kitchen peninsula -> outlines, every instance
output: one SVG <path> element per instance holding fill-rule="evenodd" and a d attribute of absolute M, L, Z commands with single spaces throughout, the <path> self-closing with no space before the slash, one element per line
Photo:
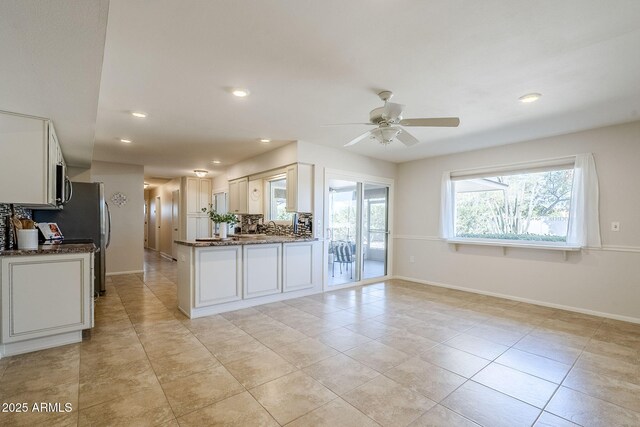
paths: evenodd
<path fill-rule="evenodd" d="M 322 291 L 322 245 L 317 239 L 309 237 L 295 237 L 272 235 L 246 235 L 227 240 L 197 241 L 176 240 L 178 247 L 178 308 L 190 318 L 195 318 L 317 293 Z"/>

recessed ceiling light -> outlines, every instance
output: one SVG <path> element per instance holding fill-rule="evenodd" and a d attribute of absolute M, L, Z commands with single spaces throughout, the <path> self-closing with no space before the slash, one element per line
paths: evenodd
<path fill-rule="evenodd" d="M 201 178 L 206 176 L 208 173 L 208 171 L 206 170 L 194 170 L 195 175 Z"/>
<path fill-rule="evenodd" d="M 123 143 L 129 144 L 132 143 L 132 140 L 124 138 L 122 138 L 119 140 Z"/>
<path fill-rule="evenodd" d="M 524 95 L 519 98 L 519 101 L 523 103 L 531 103 L 537 101 L 542 95 L 539 93 L 530 93 L 525 95 Z"/>
<path fill-rule="evenodd" d="M 221 164 L 221 161 L 219 160 L 213 160 L 212 163 L 215 164 Z"/>
<path fill-rule="evenodd" d="M 137 118 L 145 118 L 147 117 L 147 113 L 134 111 L 135 112 L 131 112 L 131 115 Z"/>
<path fill-rule="evenodd" d="M 258 141 L 262 143 L 267 143 L 271 142 L 271 139 L 265 138 L 263 138 Z"/>
<path fill-rule="evenodd" d="M 239 97 L 245 97 L 249 95 L 250 93 L 248 89 L 240 88 L 233 88 L 231 92 L 234 96 Z"/>

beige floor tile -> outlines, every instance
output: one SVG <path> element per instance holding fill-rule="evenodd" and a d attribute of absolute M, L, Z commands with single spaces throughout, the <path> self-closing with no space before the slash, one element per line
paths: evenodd
<path fill-rule="evenodd" d="M 8 365 L 0 379 L 0 399 L 4 402 L 9 402 L 9 398 L 14 395 L 45 389 L 59 385 L 68 384 L 78 384 L 79 378 L 79 358 L 73 358 L 67 362 L 60 360 L 55 360 L 50 358 L 32 359 L 24 359 L 20 360 L 15 358 L 20 356 L 14 356 L 14 359 L 10 359 Z M 48 367 L 47 363 L 52 363 Z"/>
<path fill-rule="evenodd" d="M 15 394 L 2 402 L 5 403 L 27 403 L 27 408 L 26 412 L 3 411 L 8 408 L 0 408 L 3 412 L 0 415 L 0 425 L 7 426 L 33 426 L 44 422 L 47 426 L 68 425 L 76 425 L 78 414 L 78 383 L 68 383 Z M 40 412 L 34 410 L 33 405 L 41 402 L 52 403 L 59 403 L 61 412 Z M 70 412 L 66 413 L 66 404 L 70 405 Z"/>
<path fill-rule="evenodd" d="M 110 366 L 106 365 L 85 373 L 80 379 L 79 398 L 79 407 L 82 409 L 111 400 L 147 389 L 151 389 L 157 387 L 158 381 L 149 361 L 145 359 L 140 359 L 122 365 Z"/>
<path fill-rule="evenodd" d="M 86 409 L 80 410 L 78 425 L 83 426 L 149 426 L 157 425 L 171 421 L 174 417 L 170 406 L 160 386 L 159 385 L 154 388 L 106 402 Z"/>
<path fill-rule="evenodd" d="M 571 347 L 577 349 L 582 350 L 591 338 L 566 332 L 542 328 L 535 328 L 528 336 L 546 341 L 555 344 L 567 347 Z"/>
<path fill-rule="evenodd" d="M 298 371 L 249 390 L 256 400 L 282 425 L 287 423 L 319 407 L 325 403 L 334 399 L 336 395 L 309 376 L 302 372 Z"/>
<path fill-rule="evenodd" d="M 379 338 L 385 334 L 395 331 L 399 331 L 400 329 L 391 326 L 383 323 L 372 320 L 363 320 L 344 326 L 345 328 L 367 337 L 373 339 Z"/>
<path fill-rule="evenodd" d="M 446 369 L 464 377 L 469 378 L 478 372 L 483 368 L 490 363 L 489 361 L 460 350 L 444 345 L 439 345 L 419 355 L 421 358 L 431 363 Z"/>
<path fill-rule="evenodd" d="M 495 360 L 495 362 L 546 380 L 559 384 L 564 378 L 571 368 L 571 366 L 554 360 L 516 349 L 511 348 Z"/>
<path fill-rule="evenodd" d="M 492 363 L 486 367 L 472 378 L 472 380 L 505 394 L 542 409 L 549 400 L 559 385 L 495 363 Z"/>
<path fill-rule="evenodd" d="M 496 358 L 506 351 L 509 347 L 471 335 L 468 335 L 463 333 L 445 342 L 444 344 L 489 360 L 492 360 Z"/>
<path fill-rule="evenodd" d="M 411 357 L 410 355 L 400 351 L 376 341 L 370 341 L 352 349 L 344 353 L 348 356 L 380 372 L 386 371 L 398 365 Z"/>
<path fill-rule="evenodd" d="M 408 388 L 423 395 L 436 402 L 440 401 L 464 383 L 467 379 L 452 372 L 425 361 L 417 357 L 415 357 L 387 371 L 384 375 Z"/>
<path fill-rule="evenodd" d="M 298 341 L 308 338 L 306 335 L 290 327 L 285 327 L 279 330 L 271 330 L 265 333 L 255 334 L 253 336 L 269 348 L 273 349 Z"/>
<path fill-rule="evenodd" d="M 362 427 L 376 427 L 378 424 L 358 410 L 340 398 L 337 398 L 288 424 L 287 427 L 307 427 L 311 426 L 318 427 L 332 427 L 339 426 Z"/>
<path fill-rule="evenodd" d="M 376 340 L 377 341 L 410 355 L 416 355 L 428 350 L 438 345 L 438 343 L 427 338 L 404 331 L 399 332 L 393 332 L 389 334 L 386 334 Z"/>
<path fill-rule="evenodd" d="M 607 375 L 603 375 L 583 370 L 575 367 L 569 374 L 562 385 L 569 388 L 612 403 L 640 413 L 640 385 L 627 382 Z"/>
<path fill-rule="evenodd" d="M 599 374 L 606 375 L 620 380 L 629 382 L 640 385 L 640 364 L 631 363 L 618 359 L 587 352 L 583 352 L 578 360 L 575 364 L 575 368 L 583 369 L 589 371 Z"/>
<path fill-rule="evenodd" d="M 582 352 L 582 348 L 575 348 L 567 345 L 563 345 L 561 340 L 549 340 L 529 335 L 525 337 L 513 346 L 514 348 L 551 359 L 555 360 L 562 363 L 571 365 L 575 362 Z"/>
<path fill-rule="evenodd" d="M 370 338 L 343 327 L 340 327 L 329 332 L 323 333 L 317 337 L 320 341 L 341 352 L 346 351 L 357 346 L 365 343 L 371 340 Z"/>
<path fill-rule="evenodd" d="M 640 425 L 640 413 L 635 412 L 573 390 L 565 387 L 561 387 L 544 410 L 580 425 L 599 427 L 624 426 L 636 426 Z"/>
<path fill-rule="evenodd" d="M 238 361 L 257 356 L 266 352 L 271 351 L 268 347 L 249 335 L 245 335 L 237 338 L 233 338 L 229 340 L 213 345 L 210 344 L 206 346 L 208 350 L 212 352 L 222 363 L 228 363 L 234 361 Z"/>
<path fill-rule="evenodd" d="M 631 363 L 640 363 L 640 345 L 635 348 L 609 342 L 593 339 L 587 344 L 584 350 L 586 352 L 598 354 Z"/>
<path fill-rule="evenodd" d="M 531 426 L 541 411 L 532 406 L 472 381 L 468 381 L 441 402 L 442 405 L 470 419 L 478 424 L 495 427 L 508 427 Z"/>
<path fill-rule="evenodd" d="M 192 351 L 197 351 L 203 348 L 203 344 L 194 336 L 189 334 L 165 339 L 159 339 L 148 342 L 143 342 L 143 346 L 147 355 L 150 359 L 167 357 L 165 356 Z"/>
<path fill-rule="evenodd" d="M 412 427 L 477 427 L 479 425 L 450 410 L 440 405 L 436 405 L 415 421 L 409 425 Z"/>
<path fill-rule="evenodd" d="M 415 392 L 384 376 L 379 376 L 367 383 L 347 393 L 343 397 L 346 401 L 377 422 L 384 426 L 407 426 L 436 404 L 433 401 Z"/>
<path fill-rule="evenodd" d="M 219 425 L 241 427 L 251 426 L 270 427 L 276 427 L 279 425 L 267 411 L 247 392 L 243 392 L 179 418 L 180 427 L 195 427 Z"/>
<path fill-rule="evenodd" d="M 464 332 L 467 334 L 478 337 L 505 346 L 512 346 L 525 336 L 526 332 L 519 331 L 511 329 L 506 329 L 484 325 L 478 325 Z"/>
<path fill-rule="evenodd" d="M 220 363 L 206 348 L 202 348 L 191 351 L 168 356 L 163 358 L 155 359 L 151 361 L 152 366 L 157 377 L 161 384 L 165 383 L 203 371 L 206 371 L 220 365 Z"/>
<path fill-rule="evenodd" d="M 235 361 L 223 364 L 240 383 L 247 388 L 251 388 L 283 376 L 296 370 L 294 366 L 283 358 L 274 352 L 271 351 L 260 355 L 239 361 Z"/>
<path fill-rule="evenodd" d="M 163 384 L 162 387 L 176 417 L 178 417 L 244 391 L 242 386 L 223 366 L 219 366 L 206 371 L 202 372 L 170 382 Z"/>
<path fill-rule="evenodd" d="M 448 340 L 459 334 L 460 332 L 454 329 L 445 326 L 428 324 L 421 321 L 420 323 L 412 325 L 405 329 L 409 332 L 440 343 Z"/>
<path fill-rule="evenodd" d="M 335 393 L 341 395 L 365 383 L 379 375 L 377 371 L 364 365 L 349 357 L 342 354 L 338 354 L 334 356 L 312 365 L 302 370 Z"/>
<path fill-rule="evenodd" d="M 327 358 L 338 354 L 338 351 L 324 344 L 318 340 L 312 338 L 308 338 L 284 346 L 276 349 L 275 352 L 282 356 L 292 364 L 298 368 L 303 368 Z"/>
<path fill-rule="evenodd" d="M 574 427 L 578 425 L 562 418 L 547 412 L 543 412 L 538 419 L 534 425 L 534 427 Z"/>

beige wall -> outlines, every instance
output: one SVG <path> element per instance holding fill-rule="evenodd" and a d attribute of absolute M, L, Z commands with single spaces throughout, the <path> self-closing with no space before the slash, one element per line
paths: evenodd
<path fill-rule="evenodd" d="M 92 182 L 91 169 L 86 168 L 67 167 L 67 175 L 72 182 Z"/>
<path fill-rule="evenodd" d="M 92 162 L 91 177 L 94 182 L 104 182 L 105 198 L 109 204 L 112 218 L 112 228 L 111 243 L 106 254 L 107 274 L 137 271 L 143 271 L 144 221 L 144 177 L 143 166 L 101 162 Z M 120 192 L 127 196 L 127 203 L 121 207 L 116 206 L 111 200 L 112 194 Z"/>
<path fill-rule="evenodd" d="M 419 160 L 399 165 L 396 185 L 394 266 L 396 275 L 446 285 L 466 288 L 483 293 L 496 294 L 558 306 L 570 307 L 579 311 L 600 313 L 614 317 L 640 321 L 640 191 L 638 185 L 640 178 L 640 121 L 626 124 L 465 153 Z M 558 252 L 530 249 L 508 249 L 505 256 L 499 247 L 460 246 L 457 252 L 451 246 L 437 239 L 440 203 L 440 184 L 443 171 L 480 167 L 584 153 L 593 152 L 600 182 L 600 214 L 603 249 L 570 253 L 567 262 Z M 621 222 L 621 232 L 609 231 L 612 220 Z M 415 257 L 415 263 L 408 262 L 410 255 Z"/>

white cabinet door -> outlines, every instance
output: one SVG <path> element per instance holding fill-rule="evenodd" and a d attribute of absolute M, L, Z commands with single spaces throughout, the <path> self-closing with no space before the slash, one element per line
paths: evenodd
<path fill-rule="evenodd" d="M 222 247 L 199 248 L 195 250 L 195 264 L 196 268 L 195 275 L 196 290 L 194 307 L 201 307 L 239 300 L 242 296 L 242 254 L 240 246 L 224 246 Z"/>
<path fill-rule="evenodd" d="M 244 246 L 243 266 L 244 298 L 250 298 L 280 293 L 282 288 L 281 273 L 282 244 L 255 244 Z"/>
<path fill-rule="evenodd" d="M 248 213 L 248 178 L 243 178 L 235 180 L 229 182 L 229 212 L 242 214 L 243 213 Z"/>
<path fill-rule="evenodd" d="M 201 214 L 199 207 L 199 185 L 198 178 L 186 177 L 186 214 Z"/>
<path fill-rule="evenodd" d="M 197 237 L 198 225 L 198 217 L 196 216 L 187 216 L 186 219 L 186 232 L 185 236 L 186 240 L 192 241 L 196 239 L 198 236 Z"/>
<path fill-rule="evenodd" d="M 314 241 L 310 242 L 288 243 L 283 244 L 283 292 L 305 289 L 315 286 L 315 257 L 318 245 Z"/>
<path fill-rule="evenodd" d="M 2 259 L 2 343 L 8 343 L 43 337 L 90 328 L 92 324 L 92 314 L 91 305 L 93 296 L 91 292 L 92 274 L 92 255 L 88 253 L 78 254 L 8 257 Z"/>
<path fill-rule="evenodd" d="M 203 208 L 208 209 L 210 206 L 212 198 L 212 183 L 210 179 L 200 179 L 199 192 L 199 213 L 203 213 L 202 210 Z"/>
<path fill-rule="evenodd" d="M 211 229 L 212 231 L 212 224 L 211 220 L 207 217 L 196 217 L 197 226 L 197 230 L 196 237 L 199 238 L 206 238 L 212 236 Z"/>
<path fill-rule="evenodd" d="M 287 212 L 299 212 L 308 213 L 312 212 L 313 184 L 313 166 L 305 164 L 297 164 L 286 167 L 287 195 L 286 208 Z"/>

